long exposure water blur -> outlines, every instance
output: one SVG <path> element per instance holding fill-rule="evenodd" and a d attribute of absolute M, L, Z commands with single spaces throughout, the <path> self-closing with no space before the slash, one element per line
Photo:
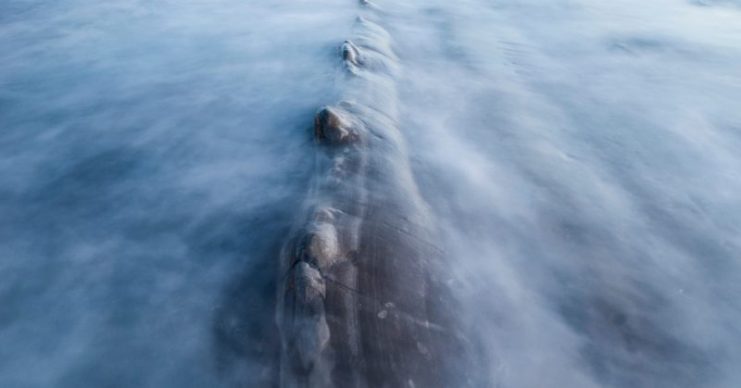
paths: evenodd
<path fill-rule="evenodd" d="M 400 127 L 417 186 L 442 237 L 437 243 L 452 269 L 451 288 L 462 308 L 461 318 L 478 350 L 487 387 L 741 387 L 741 45 L 741 2 L 734 0 L 537 0 L 373 1 L 401 63 L 397 83 Z M 359 5 L 354 0 L 299 1 L 46 0 L 2 0 L 0 10 L 0 387 L 276 387 L 275 284 L 278 252 L 306 193 L 313 166 L 312 122 L 315 111 L 340 95 L 338 47 L 351 33 Z"/>

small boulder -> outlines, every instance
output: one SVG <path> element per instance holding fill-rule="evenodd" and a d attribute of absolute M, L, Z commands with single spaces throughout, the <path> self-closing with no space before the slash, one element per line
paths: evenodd
<path fill-rule="evenodd" d="M 343 117 L 343 114 L 335 108 L 329 107 L 321 109 L 315 118 L 315 137 L 318 142 L 337 145 L 352 143 L 358 139 L 358 134 L 352 127 L 349 120 Z"/>
<path fill-rule="evenodd" d="M 355 66 L 360 66 L 360 56 L 358 48 L 350 41 L 345 41 L 341 48 L 342 56 L 344 61 Z"/>

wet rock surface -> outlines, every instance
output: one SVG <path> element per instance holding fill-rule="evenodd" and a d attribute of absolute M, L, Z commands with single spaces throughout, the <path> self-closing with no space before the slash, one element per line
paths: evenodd
<path fill-rule="evenodd" d="M 405 152 L 403 138 L 396 123 L 396 93 L 392 69 L 399 67 L 391 47 L 390 36 L 382 27 L 366 18 L 359 18 L 356 27 L 358 45 L 350 41 L 343 42 L 340 52 L 351 77 L 347 82 L 344 102 L 320 109 L 315 118 L 314 135 L 316 142 L 324 147 L 318 149 L 315 183 L 306 200 L 304 221 L 298 222 L 281 255 L 283 281 L 279 288 L 278 321 L 283 345 L 280 384 L 285 387 L 438 387 L 461 386 L 463 372 L 453 366 L 466 358 L 466 351 L 453 318 L 455 306 L 446 286 L 444 257 L 435 244 L 434 226 L 416 187 Z"/>

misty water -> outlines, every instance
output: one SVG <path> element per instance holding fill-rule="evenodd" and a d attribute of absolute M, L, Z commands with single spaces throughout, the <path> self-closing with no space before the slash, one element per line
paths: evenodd
<path fill-rule="evenodd" d="M 400 125 L 417 185 L 443 238 L 437 243 L 453 269 L 451 286 L 491 387 L 738 387 L 741 383 L 741 4 L 737 1 L 639 0 L 493 0 L 377 2 L 378 23 L 388 30 L 401 66 L 397 82 Z M 338 45 L 350 35 L 358 6 L 354 0 L 302 1 L 64 1 L 3 0 L 0 4 L 0 387 L 190 387 L 271 386 L 275 384 L 276 335 L 274 325 L 276 256 L 307 190 L 315 147 L 310 132 L 314 113 L 340 95 Z"/>

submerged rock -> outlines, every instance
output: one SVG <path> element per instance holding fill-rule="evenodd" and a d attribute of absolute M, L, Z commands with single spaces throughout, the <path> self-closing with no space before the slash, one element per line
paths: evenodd
<path fill-rule="evenodd" d="M 314 118 L 314 135 L 317 143 L 333 147 L 322 148 L 317 160 L 317 171 L 304 214 L 283 251 L 282 264 L 292 267 L 282 289 L 283 298 L 278 319 L 285 348 L 281 363 L 283 387 L 332 387 L 355 388 L 420 386 L 431 388 L 465 386 L 459 367 L 466 351 L 454 322 L 455 308 L 445 282 L 444 260 L 434 244 L 435 233 L 413 179 L 398 123 L 397 98 L 391 65 L 395 57 L 390 48 L 387 32 L 375 23 L 361 21 L 357 38 L 363 50 L 363 59 L 358 46 L 347 40 L 342 46 L 342 57 L 349 66 L 363 65 L 363 72 L 347 79 L 356 88 L 344 96 L 351 102 L 321 108 Z"/>
<path fill-rule="evenodd" d="M 350 41 L 345 41 L 341 47 L 342 57 L 346 62 L 351 64 L 355 66 L 360 66 L 360 54 L 358 48 Z"/>
<path fill-rule="evenodd" d="M 305 262 L 298 262 L 291 271 L 289 282 L 286 291 L 286 304 L 292 307 L 285 316 L 282 325 L 284 332 L 284 351 L 290 360 L 291 368 L 300 374 L 310 373 L 314 368 L 329 340 L 330 334 L 326 319 L 324 300 L 326 293 L 326 287 L 324 279 L 318 270 Z"/>

